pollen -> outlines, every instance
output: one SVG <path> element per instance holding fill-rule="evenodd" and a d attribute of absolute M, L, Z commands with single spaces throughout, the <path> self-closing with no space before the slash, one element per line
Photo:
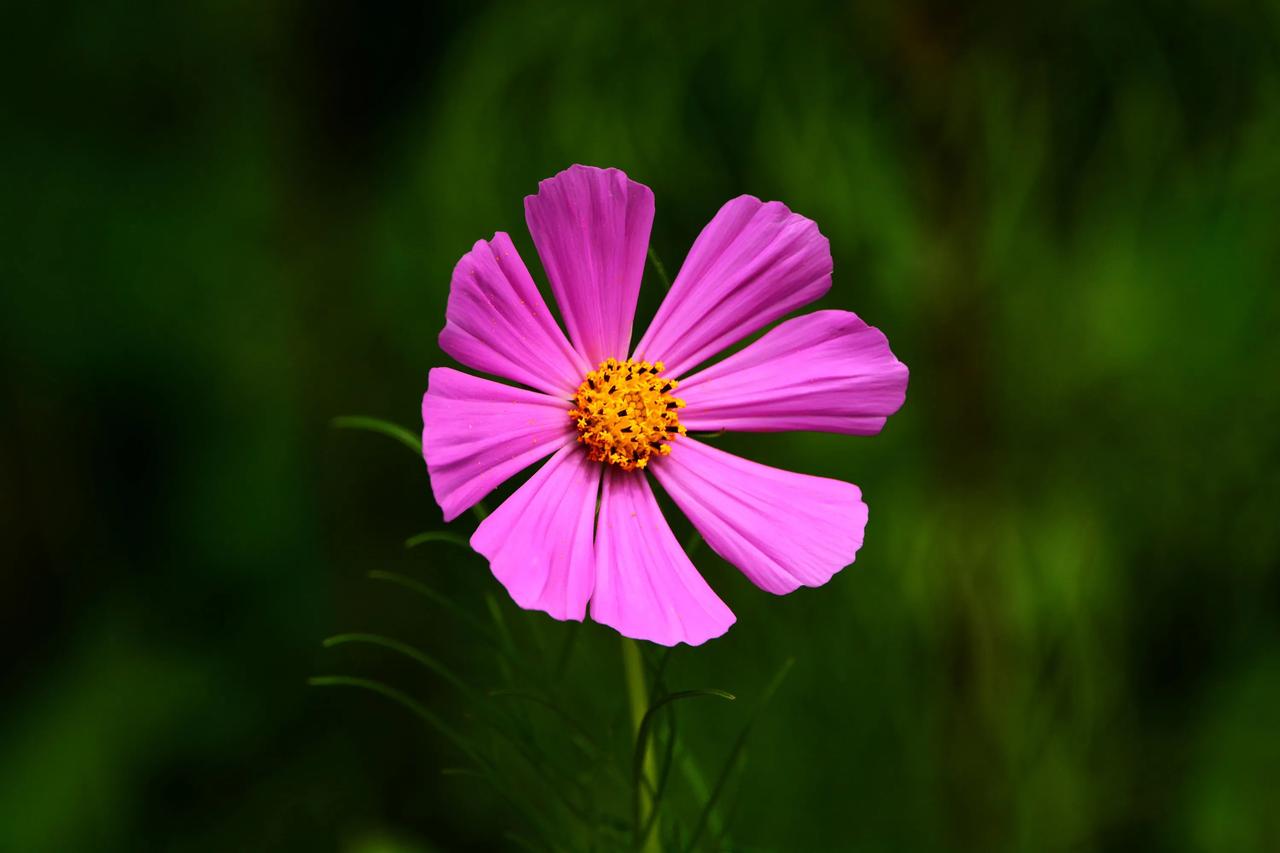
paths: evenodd
<path fill-rule="evenodd" d="M 670 442 L 687 431 L 679 422 L 678 411 L 685 406 L 684 401 L 671 395 L 679 383 L 660 375 L 665 368 L 662 362 L 620 360 L 609 358 L 588 374 L 574 396 L 574 406 L 568 413 L 579 433 L 578 442 L 588 447 L 590 460 L 617 465 L 624 470 L 644 469 L 653 455 L 665 456 L 671 453 Z"/>

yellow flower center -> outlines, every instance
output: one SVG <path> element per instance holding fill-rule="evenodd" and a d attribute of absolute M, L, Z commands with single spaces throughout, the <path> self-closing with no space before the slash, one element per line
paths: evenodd
<path fill-rule="evenodd" d="M 669 442 L 687 431 L 679 424 L 678 410 L 686 405 L 684 401 L 670 395 L 679 383 L 658 375 L 665 369 L 662 362 L 619 361 L 610 357 L 589 373 L 574 395 L 574 407 L 568 413 L 579 431 L 578 441 L 588 447 L 590 460 L 617 465 L 625 470 L 644 469 L 652 455 L 667 455 L 671 452 Z"/>

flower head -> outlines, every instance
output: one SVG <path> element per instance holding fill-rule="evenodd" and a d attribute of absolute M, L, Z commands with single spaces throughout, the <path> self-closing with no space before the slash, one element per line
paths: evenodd
<path fill-rule="evenodd" d="M 779 594 L 822 584 L 855 559 L 868 514 L 856 485 L 776 469 L 718 450 L 696 438 L 697 432 L 810 430 L 874 435 L 904 400 L 908 371 L 890 352 L 885 336 L 848 311 L 820 311 L 783 321 L 748 346 L 712 365 L 698 368 L 726 348 L 823 295 L 830 288 L 832 265 L 828 244 L 813 222 L 778 204 L 743 195 L 726 203 L 700 234 L 653 320 L 633 350 L 632 327 L 654 211 L 653 193 L 618 170 L 575 166 L 543 182 L 525 202 L 527 222 L 568 333 L 557 324 L 506 233 L 477 242 L 455 267 L 440 346 L 465 366 L 526 386 L 518 387 L 445 368 L 432 369 L 423 403 L 423 442 L 433 493 L 450 521 L 513 475 L 543 458 L 550 458 L 480 525 L 470 541 L 518 604 L 563 619 L 591 618 L 636 639 L 696 645 L 726 632 L 735 617 L 696 571 L 662 515 L 648 478 L 654 477 L 712 548 L 762 589 Z"/>
<path fill-rule="evenodd" d="M 685 406 L 684 401 L 672 395 L 679 382 L 662 376 L 664 363 L 625 361 L 609 358 L 588 374 L 574 396 L 574 407 L 568 413 L 579 432 L 578 441 L 588 447 L 590 460 L 618 465 L 624 470 L 644 469 L 652 455 L 670 455 L 669 441 L 688 432 L 679 422 L 679 410 Z"/>

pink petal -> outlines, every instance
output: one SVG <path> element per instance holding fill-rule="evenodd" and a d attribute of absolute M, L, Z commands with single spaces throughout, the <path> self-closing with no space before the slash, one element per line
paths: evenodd
<path fill-rule="evenodd" d="M 672 445 L 673 452 L 649 467 L 669 495 L 689 518 L 711 548 L 745 573 L 752 582 L 771 593 L 785 594 L 801 586 L 819 587 L 840 570 L 853 561 L 862 539 L 868 511 L 856 486 L 836 480 L 788 472 L 746 460 L 684 436 Z"/>
<path fill-rule="evenodd" d="M 601 466 L 588 460 L 586 453 L 575 445 L 565 446 L 478 526 L 470 541 L 473 548 L 488 558 L 494 575 L 503 585 L 521 608 L 543 610 L 556 619 L 582 621 L 595 581 L 595 558 L 592 548 L 592 530 Z"/>
<path fill-rule="evenodd" d="M 748 195 L 728 201 L 699 235 L 665 299 L 635 351 L 635 359 L 664 360 L 667 374 L 676 378 L 757 329 L 822 296 L 831 285 L 832 262 L 828 242 L 811 220 L 793 213 L 780 202 L 765 203 Z"/>
<path fill-rule="evenodd" d="M 899 409 L 905 397 L 909 370 L 895 358 L 884 335 L 848 311 L 821 311 L 787 320 L 741 351 L 682 381 L 677 392 L 688 404 L 681 414 L 681 423 L 691 430 L 708 431 L 724 430 L 757 431 L 812 430 L 861 435 L 873 434 L 881 430 L 887 417 Z"/>
<path fill-rule="evenodd" d="M 660 510 L 646 477 L 640 472 L 624 472 L 612 467 L 606 471 L 596 537 L 597 579 L 591 606 L 591 618 L 617 630 L 625 636 L 671 646 L 681 642 L 695 646 L 725 633 L 736 618 L 708 586 L 676 540 Z"/>
<path fill-rule="evenodd" d="M 428 389 L 423 399 L 423 446 L 433 492 L 447 522 L 455 518 L 511 476 L 572 440 L 577 434 L 567 413 L 569 403 L 537 392 L 516 388 L 447 368 L 433 368 L 429 374 Z"/>
<path fill-rule="evenodd" d="M 525 199 L 527 223 L 574 345 L 593 367 L 608 357 L 625 359 L 630 344 L 633 319 L 654 215 L 654 197 L 649 187 L 630 181 L 622 171 L 576 165 L 540 183 L 538 193 Z"/>
<path fill-rule="evenodd" d="M 479 371 L 497 375 L 561 397 L 570 397 L 589 367 L 572 348 L 550 312 L 508 235 L 499 231 L 490 242 L 481 240 L 455 265 L 446 312 L 447 323 L 439 338 L 441 348 L 460 362 Z"/>

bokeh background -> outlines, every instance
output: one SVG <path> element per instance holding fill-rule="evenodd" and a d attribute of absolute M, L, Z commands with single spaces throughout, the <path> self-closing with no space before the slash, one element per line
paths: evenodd
<path fill-rule="evenodd" d="M 455 612 L 366 575 L 384 569 L 422 580 L 483 621 L 492 597 L 521 650 L 571 649 L 559 681 L 582 719 L 615 737 L 625 704 L 617 635 L 591 624 L 579 631 L 511 608 L 479 558 L 443 542 L 405 550 L 406 536 L 443 526 L 421 462 L 385 437 L 330 428 L 332 416 L 364 413 L 416 428 L 428 368 L 448 362 L 436 346 L 452 264 L 477 239 L 506 229 L 540 278 L 521 208 L 538 181 L 575 162 L 618 166 L 657 193 L 653 247 L 672 270 L 720 203 L 745 191 L 815 218 L 833 246 L 836 285 L 819 306 L 852 309 L 884 331 L 912 374 L 906 405 L 877 438 L 790 435 L 723 438 L 722 445 L 778 466 L 846 478 L 861 485 L 871 510 L 865 548 L 826 588 L 774 599 L 703 550 L 696 561 L 741 620 L 726 637 L 668 660 L 671 688 L 726 688 L 741 700 L 685 702 L 680 741 L 713 776 L 779 666 L 795 664 L 756 722 L 709 845 L 742 850 L 1280 850 L 1280 9 L 1247 3 L 851 4 L 242 3 L 142 4 L 97 0 L 8 10 L 0 69 L 0 555 L 0 851 L 279 850 L 399 851 L 516 849 L 528 832 L 519 810 L 488 786 L 440 771 L 462 764 L 456 745 L 381 696 L 307 686 L 312 674 L 380 677 L 469 733 L 477 711 L 445 681 L 376 648 L 321 648 L 336 631 L 375 631 L 415 643 L 482 689 L 541 676 L 503 671 Z M 539 783 L 512 765 L 507 796 L 537 798 Z M 697 809 L 697 794 L 681 781 L 671 807 Z M 641 312 L 652 312 L 660 288 L 649 278 Z"/>

